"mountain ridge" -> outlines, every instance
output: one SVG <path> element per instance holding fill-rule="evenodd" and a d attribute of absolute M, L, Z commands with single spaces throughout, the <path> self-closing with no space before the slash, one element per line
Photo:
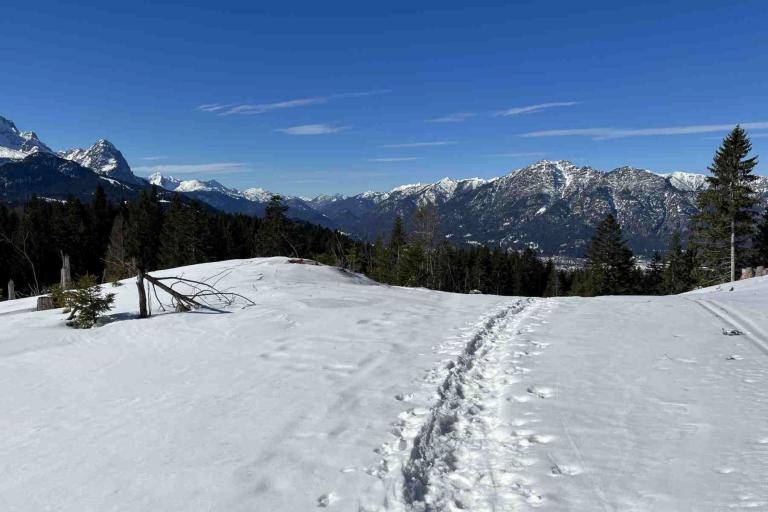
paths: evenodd
<path fill-rule="evenodd" d="M 670 236 L 677 228 L 686 234 L 690 217 L 696 212 L 695 195 L 707 185 L 705 174 L 679 172 L 660 173 L 625 165 L 606 172 L 564 160 L 540 160 L 494 178 L 444 178 L 432 183 L 417 183 L 401 185 L 384 192 L 368 191 L 353 195 L 327 194 L 310 198 L 282 195 L 290 217 L 341 230 L 358 238 L 371 240 L 388 234 L 396 217 L 402 216 L 407 228 L 413 228 L 413 216 L 418 209 L 426 206 L 434 212 L 436 221 L 435 236 L 459 244 L 481 244 L 517 250 L 531 246 L 550 256 L 581 256 L 599 221 L 610 212 L 617 217 L 633 250 L 642 255 L 666 248 Z M 255 187 L 240 190 L 228 187 L 215 180 L 181 179 L 155 172 L 146 179 L 135 176 L 121 152 L 109 140 L 101 139 L 87 149 L 73 149 L 55 153 L 32 132 L 20 132 L 12 121 L 0 116 L 0 196 L 7 202 L 20 202 L 34 194 L 63 199 L 70 195 L 87 199 L 97 184 L 109 184 L 112 197 L 124 197 L 150 185 L 200 201 L 214 208 L 230 213 L 262 216 L 273 192 Z M 763 203 L 768 197 L 768 177 L 760 176 L 754 186 Z"/>

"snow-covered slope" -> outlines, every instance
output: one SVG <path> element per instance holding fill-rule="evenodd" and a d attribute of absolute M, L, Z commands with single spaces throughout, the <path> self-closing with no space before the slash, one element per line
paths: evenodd
<path fill-rule="evenodd" d="M 117 305 L 106 325 L 86 332 L 66 329 L 61 311 L 30 312 L 34 298 L 0 303 L 0 492 L 4 510 L 145 510 L 298 511 L 324 507 L 337 511 L 495 510 L 626 510 L 666 512 L 768 508 L 768 400 L 764 391 L 768 385 L 768 278 L 677 297 L 610 297 L 591 299 L 526 299 L 459 295 L 383 286 L 330 267 L 289 264 L 284 258 L 213 263 L 157 273 L 221 279 L 219 286 L 251 297 L 256 304 L 226 307 L 225 312 L 159 313 L 147 320 L 134 320 L 136 291 L 131 281 L 116 289 Z M 742 331 L 740 336 L 724 336 L 721 329 Z"/>
<path fill-rule="evenodd" d="M 0 494 L 4 511 L 39 510 L 157 510 L 286 511 L 313 510 L 328 492 L 345 511 L 364 498 L 363 489 L 379 480 L 371 476 L 381 457 L 373 450 L 391 439 L 391 425 L 410 400 L 408 393 L 436 363 L 432 346 L 461 340 L 461 329 L 503 301 L 499 297 L 461 296 L 380 286 L 364 278 L 328 267 L 288 264 L 284 258 L 203 264 L 175 271 L 195 280 L 219 274 L 219 286 L 253 298 L 256 306 L 228 308 L 226 313 L 157 314 L 149 320 L 135 320 L 136 294 L 134 282 L 106 290 L 119 294 L 110 324 L 86 332 L 64 328 L 61 311 L 29 313 L 33 298 L 0 303 Z"/>
<path fill-rule="evenodd" d="M 136 184 L 140 183 L 131 170 L 129 165 L 119 150 L 111 143 L 105 139 L 101 139 L 87 149 L 78 148 L 60 152 L 59 154 L 62 158 L 76 162 L 83 166 L 92 170 L 98 174 L 106 177 L 119 180 L 126 183 Z"/>

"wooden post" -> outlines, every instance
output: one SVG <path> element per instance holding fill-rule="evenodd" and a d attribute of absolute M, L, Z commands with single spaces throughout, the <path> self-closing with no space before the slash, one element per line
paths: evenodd
<path fill-rule="evenodd" d="M 62 290 L 67 290 L 71 288 L 71 273 L 70 256 L 62 253 L 62 266 L 60 276 L 60 285 Z"/>
<path fill-rule="evenodd" d="M 147 307 L 147 302 L 145 284 L 144 278 L 144 274 L 143 270 L 139 269 L 137 273 L 137 285 L 139 297 L 139 318 L 148 318 Z"/>
<path fill-rule="evenodd" d="M 14 300 L 15 298 L 15 291 L 14 282 L 11 278 L 8 283 L 8 299 L 6 300 Z"/>

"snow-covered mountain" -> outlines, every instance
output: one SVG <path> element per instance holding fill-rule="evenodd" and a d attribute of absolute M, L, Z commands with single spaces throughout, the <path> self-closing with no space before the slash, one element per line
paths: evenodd
<path fill-rule="evenodd" d="M 39 140 L 37 136 L 34 132 L 20 132 L 12 121 L 4 117 L 0 116 L 0 161 L 17 160 L 22 159 L 37 152 L 52 153 L 51 149 Z"/>
<path fill-rule="evenodd" d="M 311 201 L 311 205 L 328 216 L 342 229 L 358 236 L 370 238 L 386 233 L 397 215 L 403 216 L 407 223 L 420 205 L 433 205 L 439 221 L 439 234 L 452 241 L 515 248 L 534 246 L 549 255 L 580 256 L 599 221 L 610 212 L 617 216 L 632 247 L 642 253 L 665 248 L 672 232 L 679 227 L 685 232 L 691 215 L 696 211 L 695 200 L 697 192 L 705 186 L 705 175 L 682 172 L 659 174 L 643 169 L 623 167 L 607 172 L 565 161 L 543 160 L 494 179 L 441 180 L 435 183 L 402 186 L 383 193 L 368 192 L 353 196 L 321 196 Z M 764 200 L 768 195 L 768 178 L 762 176 L 755 185 Z"/>
<path fill-rule="evenodd" d="M 356 237 L 371 239 L 389 231 L 397 215 L 402 215 L 408 228 L 416 208 L 431 204 L 437 217 L 437 235 L 456 243 L 489 245 L 517 249 L 532 246 L 551 256 L 581 256 L 599 221 L 610 212 L 618 218 L 633 249 L 644 254 L 666 247 L 673 231 L 680 228 L 685 234 L 690 216 L 696 212 L 695 197 L 707 185 L 703 174 L 676 172 L 662 174 L 632 167 L 621 167 L 607 172 L 561 160 L 543 160 L 496 178 L 442 179 L 434 183 L 402 185 L 387 192 L 366 192 L 352 196 L 324 195 L 311 199 L 283 195 L 292 218 L 340 229 Z M 56 155 L 32 132 L 20 132 L 10 120 L 0 117 L 0 198 L 7 202 L 22 202 L 33 194 L 57 198 L 91 196 L 96 184 L 108 184 L 112 197 L 123 197 L 126 189 L 134 194 L 148 182 L 134 175 L 127 161 L 114 145 L 103 139 L 89 148 L 64 151 Z M 155 173 L 149 177 L 149 183 L 200 201 L 225 212 L 261 216 L 273 193 L 262 188 L 234 189 L 214 180 L 184 180 Z M 754 187 L 763 200 L 768 199 L 768 177 L 760 177 Z M 66 165 L 66 161 L 93 172 L 94 177 Z"/>
<path fill-rule="evenodd" d="M 219 210 L 230 213 L 239 213 L 249 215 L 263 215 L 266 207 L 271 198 L 276 194 L 261 188 L 249 188 L 241 191 L 233 188 L 229 188 L 214 180 L 203 181 L 195 179 L 184 180 L 171 176 L 165 176 L 160 173 L 154 173 L 148 177 L 148 182 L 169 191 L 176 192 L 200 201 Z M 287 215 L 292 218 L 317 224 L 332 228 L 333 224 L 326 215 L 311 206 L 304 200 L 297 197 L 280 195 L 289 208 Z"/>
<path fill-rule="evenodd" d="M 125 159 L 122 154 L 112 143 L 105 139 L 101 139 L 87 149 L 77 148 L 59 152 L 59 156 L 67 160 L 73 161 L 78 163 L 84 167 L 88 168 L 100 175 L 127 183 L 135 184 L 139 184 L 139 180 L 133 173 L 128 163 Z"/>

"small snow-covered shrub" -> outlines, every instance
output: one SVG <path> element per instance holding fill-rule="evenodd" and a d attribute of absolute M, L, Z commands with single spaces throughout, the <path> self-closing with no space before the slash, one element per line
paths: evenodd
<path fill-rule="evenodd" d="M 114 301 L 115 293 L 104 294 L 99 285 L 97 285 L 95 277 L 89 275 L 85 275 L 76 282 L 74 289 L 64 292 L 66 297 L 65 301 L 66 307 L 71 308 L 71 314 L 66 325 L 76 328 L 92 328 L 96 323 L 99 315 L 111 309 Z"/>

